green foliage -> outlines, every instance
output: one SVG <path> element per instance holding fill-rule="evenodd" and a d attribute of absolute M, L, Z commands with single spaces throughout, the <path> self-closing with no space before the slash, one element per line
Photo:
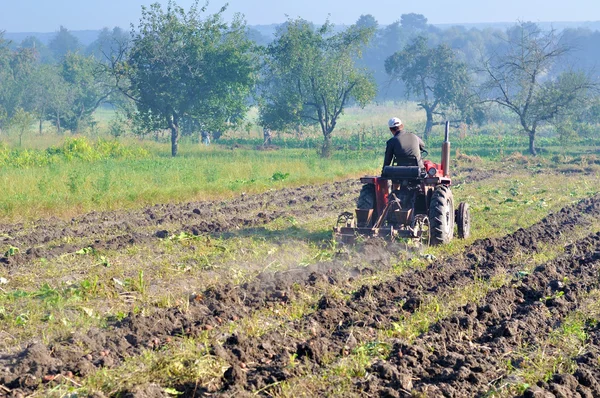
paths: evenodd
<path fill-rule="evenodd" d="M 323 133 L 324 139 L 322 154 L 327 158 L 331 153 L 331 136 L 340 116 L 351 100 L 362 106 L 366 105 L 375 95 L 376 88 L 371 76 L 367 72 L 356 67 L 355 63 L 356 55 L 360 53 L 360 47 L 369 41 L 373 33 L 373 28 L 353 26 L 338 34 L 332 34 L 332 25 L 328 23 L 316 29 L 307 21 L 301 19 L 291 20 L 278 30 L 276 40 L 266 48 L 266 63 L 260 107 L 260 125 L 278 129 L 303 125 L 318 125 Z"/>
<path fill-rule="evenodd" d="M 110 159 L 134 159 L 145 158 L 150 155 L 145 149 L 137 147 L 128 147 L 115 140 L 105 140 L 91 141 L 84 137 L 66 138 L 62 145 L 49 148 L 43 151 L 39 150 L 12 150 L 6 146 L 0 146 L 0 166 L 5 167 L 14 167 L 18 168 L 39 167 L 67 162 L 78 161 L 91 162 Z"/>
<path fill-rule="evenodd" d="M 31 113 L 25 111 L 21 108 L 18 107 L 10 121 L 11 126 L 17 133 L 19 137 L 19 146 L 22 146 L 22 138 L 25 133 L 30 130 L 32 124 L 35 120 L 35 116 Z"/>
<path fill-rule="evenodd" d="M 62 113 L 60 119 L 62 126 L 75 132 L 79 132 L 81 128 L 90 123 L 92 115 L 99 106 L 108 98 L 112 91 L 112 87 L 108 83 L 108 76 L 103 69 L 98 67 L 97 62 L 93 57 L 87 57 L 73 53 L 68 53 L 63 59 L 60 65 L 59 73 L 67 85 L 67 91 L 70 104 L 67 111 Z"/>
<path fill-rule="evenodd" d="M 0 130 L 13 117 L 18 109 L 29 110 L 26 105 L 27 101 L 27 93 L 26 89 L 34 67 L 35 58 L 32 49 L 22 48 L 13 51 L 10 47 L 10 42 L 3 39 L 3 32 L 0 32 Z"/>
<path fill-rule="evenodd" d="M 110 62 L 118 57 L 118 51 L 123 48 L 126 47 L 130 40 L 129 33 L 118 27 L 114 27 L 113 29 L 103 28 L 100 32 L 97 39 L 86 48 L 86 54 L 92 56 L 99 62 L 109 63 Z"/>
<path fill-rule="evenodd" d="M 239 121 L 247 109 L 247 99 L 254 84 L 256 63 L 252 51 L 252 45 L 245 35 L 245 25 L 241 18 L 235 17 L 231 24 L 224 23 L 222 17 L 225 7 L 215 14 L 201 18 L 207 7 L 199 7 L 196 0 L 187 12 L 170 0 L 165 11 L 158 3 L 142 8 L 142 15 L 137 32 L 133 33 L 132 48 L 125 62 L 117 63 L 113 71 L 126 85 L 122 88 L 137 104 L 136 123 L 145 130 L 171 129 L 172 156 L 177 155 L 180 124 L 184 118 L 196 119 L 212 130 L 219 130 L 229 121 Z"/>
<path fill-rule="evenodd" d="M 290 174 L 290 173 L 275 172 L 272 176 L 271 179 L 274 181 L 282 181 L 288 178 Z"/>
<path fill-rule="evenodd" d="M 428 140 L 433 124 L 440 124 L 449 117 L 450 112 L 454 109 L 463 114 L 459 116 L 458 121 L 467 119 L 470 104 L 469 95 L 471 80 L 465 63 L 459 60 L 454 51 L 444 43 L 430 49 L 427 37 L 419 36 L 401 51 L 395 53 L 385 60 L 385 70 L 392 78 L 402 80 L 407 89 L 407 96 L 417 99 L 418 105 L 426 111 L 427 121 L 424 134 L 424 138 Z M 440 119 L 434 121 L 434 115 L 439 115 Z"/>
<path fill-rule="evenodd" d="M 59 30 L 54 37 L 50 42 L 48 46 L 52 52 L 55 59 L 60 60 L 69 54 L 73 54 L 77 52 L 81 47 L 79 41 L 68 29 L 61 25 Z"/>
<path fill-rule="evenodd" d="M 10 246 L 6 252 L 4 254 L 5 257 L 10 257 L 20 253 L 20 252 L 19 248 L 11 246 Z"/>
<path fill-rule="evenodd" d="M 544 32 L 534 23 L 523 22 L 508 31 L 507 52 L 498 53 L 483 62 L 482 68 L 488 81 L 482 87 L 487 91 L 486 100 L 504 107 L 516 116 L 522 128 L 529 136 L 529 150 L 532 155 L 536 155 L 535 140 L 538 128 L 545 123 L 560 122 L 574 114 L 583 112 L 589 90 L 597 87 L 584 72 L 561 72 L 555 79 L 546 79 L 547 72 L 572 50 L 554 31 Z"/>

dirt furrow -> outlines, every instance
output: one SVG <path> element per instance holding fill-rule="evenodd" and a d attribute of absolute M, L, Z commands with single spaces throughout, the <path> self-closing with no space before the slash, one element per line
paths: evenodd
<path fill-rule="evenodd" d="M 8 267 L 27 262 L 37 258 L 51 258 L 62 254 L 74 252 L 84 247 L 91 247 L 97 250 L 119 250 L 134 244 L 141 244 L 185 232 L 193 235 L 208 234 L 218 234 L 239 229 L 261 226 L 283 216 L 292 216 L 299 217 L 308 214 L 332 215 L 352 207 L 361 184 L 354 180 L 316 186 L 306 186 L 298 188 L 288 188 L 221 202 L 194 202 L 182 204 L 161 204 L 139 210 L 126 212 L 121 211 L 98 213 L 90 213 L 67 222 L 56 219 L 40 220 L 32 225 L 16 224 L 0 226 L 0 242 L 18 248 L 20 252 L 0 257 L 0 263 Z M 63 238 L 81 238 L 77 245 L 61 242 Z"/>
<path fill-rule="evenodd" d="M 553 375 L 548 382 L 541 381 L 535 386 L 528 388 L 520 397 L 526 398 L 543 397 L 560 397 L 589 398 L 600 397 L 600 367 L 598 362 L 600 357 L 600 325 L 596 324 L 588 330 L 589 336 L 588 343 L 585 349 L 585 353 L 574 358 L 577 368 L 573 374 L 563 373 Z"/>
<path fill-rule="evenodd" d="M 18 248 L 20 252 L 0 257 L 0 264 L 8 267 L 25 263 L 38 258 L 49 258 L 76 251 L 84 247 L 91 247 L 97 250 L 119 250 L 135 244 L 141 244 L 185 232 L 193 235 L 206 234 L 218 234 L 239 229 L 261 226 L 283 216 L 301 217 L 307 214 L 333 215 L 352 208 L 361 186 L 357 178 L 339 182 L 273 190 L 261 194 L 247 195 L 224 201 L 207 201 L 176 204 L 160 204 L 130 211 L 91 212 L 67 221 L 56 218 L 42 219 L 35 222 L 0 225 L 0 244 Z M 467 169 L 464 177 L 456 179 L 455 184 L 484 180 L 495 176 L 497 172 Z M 76 245 L 62 242 L 65 238 L 81 240 Z"/>
<path fill-rule="evenodd" d="M 294 338 L 278 331 L 256 339 L 246 339 L 242 336 L 229 336 L 223 346 L 215 345 L 215 353 L 233 364 L 225 375 L 227 390 L 257 389 L 294 375 L 287 370 L 290 357 L 294 355 L 318 367 L 326 363 L 352 345 L 353 328 L 362 328 L 368 334 L 370 329 L 383 327 L 418 308 L 424 294 L 436 294 L 446 289 L 468 283 L 475 277 L 491 276 L 516 253 L 522 251 L 535 251 L 537 242 L 551 243 L 559 241 L 562 235 L 587 222 L 588 217 L 597 217 L 600 213 L 599 197 L 594 197 L 550 215 L 531 227 L 499 239 L 478 241 L 468 248 L 465 257 L 435 264 L 425 270 L 410 272 L 389 283 L 361 289 L 347 303 L 323 296 L 315 313 L 288 325 L 290 330 L 306 331 L 314 337 L 308 339 L 302 336 Z M 272 302 L 286 302 L 291 296 L 291 285 L 269 291 L 264 285 L 279 283 L 276 279 L 265 282 L 258 280 L 246 286 L 210 290 L 192 299 L 189 310 L 185 314 L 176 309 L 165 310 L 148 317 L 132 315 L 104 330 L 92 330 L 49 345 L 35 344 L 15 355 L 5 355 L 0 358 L 0 383 L 12 389 L 35 390 L 44 375 L 71 372 L 78 376 L 85 376 L 98 367 L 116 367 L 123 358 L 138 354 L 146 348 L 159 348 L 173 336 L 183 333 L 192 335 L 227 320 L 234 320 Z M 337 284 L 326 268 L 305 274 L 305 282 L 310 283 L 325 278 Z M 294 281 L 302 283 L 302 278 Z"/>
<path fill-rule="evenodd" d="M 587 217 L 598 217 L 600 213 L 600 199 L 595 197 L 551 215 L 536 225 L 499 239 L 478 241 L 467 249 L 465 258 L 454 258 L 447 262 L 435 264 L 424 270 L 416 270 L 399 276 L 396 280 L 373 286 L 364 286 L 347 302 L 328 297 L 321 298 L 316 312 L 289 326 L 289 330 L 304 331 L 313 336 L 300 336 L 295 338 L 287 334 L 287 330 L 279 330 L 256 339 L 247 339 L 243 336 L 230 336 L 222 347 L 215 347 L 215 354 L 230 362 L 232 366 L 225 376 L 228 385 L 227 395 L 236 390 L 258 390 L 306 371 L 301 365 L 292 372 L 289 362 L 292 356 L 302 363 L 317 368 L 326 364 L 338 356 L 354 348 L 356 341 L 367 341 L 376 334 L 377 329 L 384 328 L 415 311 L 429 294 L 439 294 L 452 288 L 467 285 L 477 278 L 486 278 L 492 276 L 501 268 L 506 266 L 514 254 L 525 251 L 534 253 L 539 242 L 550 243 L 559 241 L 563 233 L 568 233 L 578 225 L 585 225 Z"/>
<path fill-rule="evenodd" d="M 523 346 L 534 347 L 558 326 L 565 316 L 579 307 L 581 297 L 599 285 L 598 275 L 600 270 L 600 234 L 596 234 L 576 243 L 578 249 L 593 247 L 592 251 L 576 256 L 568 254 L 537 268 L 532 274 L 490 293 L 478 304 L 468 304 L 450 318 L 436 324 L 414 344 L 396 343 L 388 361 L 378 361 L 372 368 L 372 376 L 359 386 L 369 393 L 391 396 L 411 396 L 411 391 L 433 397 L 448 397 L 481 396 L 489 392 L 491 384 L 505 375 L 508 361 L 518 368 L 521 360 L 518 354 L 519 348 Z"/>

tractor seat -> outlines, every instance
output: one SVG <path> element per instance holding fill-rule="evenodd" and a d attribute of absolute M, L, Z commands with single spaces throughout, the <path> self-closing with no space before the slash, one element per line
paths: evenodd
<path fill-rule="evenodd" d="M 417 179 L 422 178 L 424 173 L 423 169 L 417 166 L 385 166 L 382 175 L 383 178 L 394 180 Z"/>

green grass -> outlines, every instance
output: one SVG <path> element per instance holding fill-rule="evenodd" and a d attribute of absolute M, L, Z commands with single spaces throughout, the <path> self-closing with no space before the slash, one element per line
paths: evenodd
<path fill-rule="evenodd" d="M 273 188 L 318 183 L 378 172 L 382 161 L 385 143 L 390 136 L 386 123 L 390 116 L 398 116 L 404 121 L 409 131 L 421 132 L 424 115 L 413 102 L 371 104 L 364 108 L 350 107 L 342 116 L 333 134 L 334 156 L 329 159 L 321 159 L 318 154 L 323 134 L 315 127 L 303 127 L 301 137 L 295 131 L 275 133 L 273 142 L 281 149 L 270 151 L 257 150 L 256 146 L 262 143 L 262 132 L 257 123 L 257 109 L 252 109 L 248 115 L 246 127 L 226 132 L 218 143 L 207 147 L 194 142 L 194 137 L 182 136 L 179 157 L 171 158 L 168 132 L 164 132 L 141 139 L 130 136 L 108 141 L 108 127 L 115 116 L 114 110 L 100 108 L 96 114 L 97 127 L 80 132 L 87 138 L 56 134 L 51 126 L 44 125 L 44 135 L 35 134 L 34 129 L 27 135 L 22 148 L 16 146 L 15 135 L 8 134 L 2 137 L 0 151 L 0 183 L 4 189 L 0 202 L 0 221 L 27 220 L 50 216 L 70 216 L 88 211 L 138 207 L 149 204 L 230 197 L 242 193 L 257 193 Z M 517 134 L 513 125 L 498 123 L 471 129 L 453 129 L 451 133 L 452 148 L 460 151 L 463 165 L 466 161 L 476 162 L 479 169 L 498 168 L 495 162 L 503 162 L 502 167 L 509 166 L 532 171 L 553 168 L 559 171 L 600 169 L 598 138 L 581 138 L 566 149 L 556 135 L 542 133 L 538 140 L 543 156 L 535 158 L 520 155 L 527 147 L 527 137 Z M 436 126 L 428 143 L 431 161 L 439 162 L 443 126 Z"/>
<path fill-rule="evenodd" d="M 32 219 L 53 215 L 68 216 L 85 211 L 129 208 L 164 202 L 225 198 L 244 192 L 250 194 L 270 189 L 332 181 L 376 170 L 376 159 L 340 154 L 331 159 L 322 159 L 313 151 L 292 150 L 265 152 L 250 150 L 230 150 L 214 147 L 208 149 L 183 147 L 181 156 L 174 158 L 164 157 L 156 153 L 147 158 L 135 159 L 104 159 L 96 161 L 75 160 L 36 167 L 7 167 L 0 169 L 0 183 L 4 188 L 0 201 L 0 218 L 5 220 Z"/>

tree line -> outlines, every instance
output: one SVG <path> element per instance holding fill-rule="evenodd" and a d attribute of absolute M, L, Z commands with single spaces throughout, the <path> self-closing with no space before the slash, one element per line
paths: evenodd
<path fill-rule="evenodd" d="M 331 136 L 341 115 L 349 105 L 363 106 L 392 92 L 388 97 L 413 99 L 426 114 L 424 138 L 428 138 L 433 127 L 445 120 L 472 125 L 489 122 L 491 111 L 502 110 L 512 116 L 529 138 L 531 154 L 536 154 L 535 140 L 538 129 L 545 124 L 570 125 L 600 122 L 600 103 L 597 96 L 598 74 L 594 75 L 594 60 L 600 57 L 600 33 L 583 30 L 545 31 L 534 23 L 520 22 L 505 31 L 452 28 L 441 30 L 428 24 L 424 15 L 404 14 L 398 22 L 381 28 L 371 15 L 362 15 L 354 25 L 341 29 L 329 23 L 317 26 L 303 19 L 291 19 L 279 26 L 273 38 L 269 40 L 247 26 L 240 15 L 227 22 L 223 16 L 225 8 L 211 15 L 196 1 L 187 11 L 171 0 L 165 8 L 157 3 L 143 9 L 138 26 L 127 33 L 118 28 L 102 30 L 97 40 L 84 49 L 67 29 L 62 26 L 47 47 L 34 38 L 27 38 L 17 46 L 0 36 L 0 130 L 10 126 L 21 135 L 36 120 L 41 134 L 43 122 L 50 121 L 57 131 L 68 130 L 76 132 L 94 125 L 92 116 L 99 106 L 109 104 L 117 108 L 134 130 L 142 134 L 162 130 L 170 131 L 172 155 L 177 156 L 179 139 L 182 133 L 205 130 L 216 131 L 240 126 L 250 106 L 258 106 L 260 124 L 267 129 L 296 129 L 306 125 L 318 125 L 323 135 L 322 155 L 329 156 L 331 152 Z M 572 62 L 581 47 L 588 50 L 583 60 Z"/>

